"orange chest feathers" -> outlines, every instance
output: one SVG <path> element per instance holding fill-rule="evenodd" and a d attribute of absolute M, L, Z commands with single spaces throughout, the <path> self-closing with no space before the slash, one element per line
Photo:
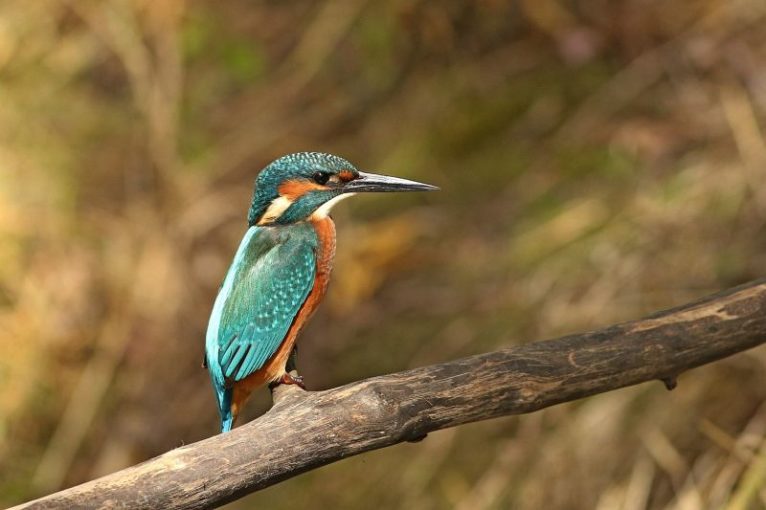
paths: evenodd
<path fill-rule="evenodd" d="M 313 220 L 312 224 L 317 234 L 318 239 L 317 256 L 317 273 L 314 288 L 306 301 L 308 302 L 318 290 L 321 294 L 319 297 L 320 301 L 327 288 L 335 254 L 336 246 L 336 232 L 334 223 L 332 219 L 328 217 Z"/>

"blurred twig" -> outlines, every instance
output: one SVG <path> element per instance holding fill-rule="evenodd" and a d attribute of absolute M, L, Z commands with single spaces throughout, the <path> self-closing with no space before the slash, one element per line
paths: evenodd
<path fill-rule="evenodd" d="M 276 72 L 291 71 L 289 82 L 289 92 L 296 92 L 308 84 L 320 71 L 364 9 L 368 2 L 360 0 L 343 0 L 325 3 L 309 26 L 304 30 L 300 41 L 283 65 Z"/>
<path fill-rule="evenodd" d="M 740 2 L 723 2 L 706 14 L 693 22 L 688 28 L 669 40 L 643 53 L 582 101 L 575 111 L 557 131 L 554 140 L 560 143 L 577 137 L 578 134 L 592 130 L 608 117 L 627 105 L 643 92 L 658 82 L 664 73 L 663 62 L 669 56 L 684 50 L 684 46 L 694 37 L 704 32 L 717 44 L 722 44 L 735 33 L 759 22 L 766 13 L 762 9 L 754 11 L 752 2 L 738 1 Z M 730 30 L 708 33 L 703 30 L 725 14 L 732 18 L 731 22 L 739 30 Z"/>
<path fill-rule="evenodd" d="M 720 88 L 721 104 L 742 160 L 747 182 L 754 197 L 757 210 L 762 217 L 766 216 L 766 190 L 762 184 L 766 178 L 766 147 L 751 100 L 746 90 L 734 80 L 731 80 Z"/>
<path fill-rule="evenodd" d="M 160 7 L 149 11 L 148 27 L 144 29 L 135 7 L 126 1 L 98 3 L 67 0 L 61 0 L 86 22 L 91 29 L 118 58 L 128 76 L 136 107 L 141 114 L 147 126 L 146 142 L 155 167 L 158 193 L 166 200 L 173 191 L 167 181 L 178 165 L 178 127 L 183 73 L 181 64 L 180 33 L 180 22 L 185 2 L 178 0 L 166 0 L 159 3 Z"/>
<path fill-rule="evenodd" d="M 766 342 L 766 280 L 760 280 L 645 319 L 590 332 L 531 344 L 358 382 L 328 391 L 307 393 L 292 387 L 280 387 L 275 393 L 275 405 L 268 414 L 232 432 L 171 451 L 153 460 L 19 507 L 36 509 L 117 506 L 121 508 L 211 508 L 314 468 L 360 453 L 406 441 L 422 440 L 428 432 L 494 417 L 535 411 L 552 405 L 658 378 L 671 386 L 680 373 Z M 748 480 L 761 478 L 760 461 L 753 464 Z"/>
<path fill-rule="evenodd" d="M 33 485 L 37 490 L 46 491 L 61 487 L 67 473 L 101 405 L 103 398 L 111 386 L 117 365 L 122 360 L 127 339 L 129 326 L 123 321 L 118 320 L 106 324 L 97 344 L 98 351 L 83 370 L 69 402 L 37 468 L 33 480 Z"/>
<path fill-rule="evenodd" d="M 732 497 L 726 509 L 729 510 L 745 510 L 751 507 L 752 502 L 758 497 L 759 491 L 763 495 L 764 486 L 766 486 L 766 440 L 763 440 L 758 454 L 745 472 L 741 484 Z"/>
<path fill-rule="evenodd" d="M 754 461 L 758 446 L 766 435 L 766 404 L 762 404 L 751 419 L 733 445 L 728 448 L 730 450 L 729 457 L 711 484 L 709 502 L 712 508 L 723 508 L 725 502 L 728 501 L 743 472 L 750 463 Z"/>

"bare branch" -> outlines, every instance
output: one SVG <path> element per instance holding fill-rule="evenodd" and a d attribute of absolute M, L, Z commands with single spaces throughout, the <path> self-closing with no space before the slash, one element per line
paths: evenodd
<path fill-rule="evenodd" d="M 260 418 L 228 433 L 176 449 L 147 462 L 15 508 L 205 509 L 215 507 L 307 471 L 356 454 L 424 437 L 428 432 L 495 417 L 531 412 L 549 406 L 655 379 L 662 380 L 671 388 L 680 373 L 766 342 L 766 280 L 759 280 L 647 318 L 590 332 L 539 342 L 366 380 L 322 392 L 304 392 L 294 387 L 277 388 L 274 407 Z"/>

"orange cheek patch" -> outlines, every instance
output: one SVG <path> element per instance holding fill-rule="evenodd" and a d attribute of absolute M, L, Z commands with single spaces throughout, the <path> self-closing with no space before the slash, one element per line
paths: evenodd
<path fill-rule="evenodd" d="M 278 187 L 278 193 L 291 201 L 294 201 L 301 197 L 310 191 L 315 190 L 324 190 L 329 188 L 310 181 L 296 180 L 287 180 Z"/>
<path fill-rule="evenodd" d="M 348 170 L 343 170 L 338 173 L 338 175 L 339 179 L 344 182 L 348 182 L 353 180 L 355 179 L 355 175 L 352 171 Z"/>

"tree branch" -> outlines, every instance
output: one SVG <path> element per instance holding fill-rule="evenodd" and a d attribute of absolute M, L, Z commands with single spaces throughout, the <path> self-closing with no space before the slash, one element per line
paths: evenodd
<path fill-rule="evenodd" d="M 556 404 L 655 379 L 664 380 L 671 388 L 678 374 L 766 342 L 766 280 L 759 280 L 644 319 L 589 332 L 530 344 L 366 380 L 326 391 L 305 392 L 293 387 L 278 387 L 273 408 L 260 418 L 230 432 L 173 450 L 147 462 L 14 508 L 206 509 L 226 503 L 304 472 L 356 454 L 424 437 L 428 432 L 505 415 L 527 413 Z"/>

